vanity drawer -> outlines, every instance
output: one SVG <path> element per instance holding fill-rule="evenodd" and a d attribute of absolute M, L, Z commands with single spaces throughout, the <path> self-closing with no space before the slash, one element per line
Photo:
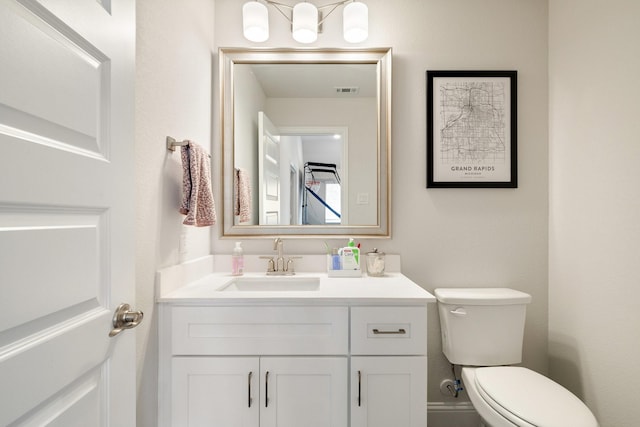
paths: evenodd
<path fill-rule="evenodd" d="M 340 355 L 348 353 L 348 307 L 179 307 L 172 307 L 172 336 L 171 349 L 173 355 Z"/>
<path fill-rule="evenodd" d="M 358 355 L 426 355 L 427 343 L 427 307 L 351 307 L 351 354 Z"/>

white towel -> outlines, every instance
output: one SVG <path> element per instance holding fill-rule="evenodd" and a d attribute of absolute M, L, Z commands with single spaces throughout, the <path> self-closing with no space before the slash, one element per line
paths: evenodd
<path fill-rule="evenodd" d="M 239 222 L 245 222 L 250 221 L 251 215 L 251 195 L 250 182 L 248 174 L 244 169 L 236 168 L 234 176 L 234 215 L 240 216 L 238 217 Z"/>
<path fill-rule="evenodd" d="M 181 146 L 181 154 L 183 170 L 183 194 L 180 212 L 186 215 L 186 217 L 182 224 L 195 226 L 199 227 L 215 225 L 216 221 L 216 216 L 215 203 L 212 195 L 211 184 L 210 159 L 208 154 L 202 147 L 195 143 L 189 141 L 187 146 Z"/>

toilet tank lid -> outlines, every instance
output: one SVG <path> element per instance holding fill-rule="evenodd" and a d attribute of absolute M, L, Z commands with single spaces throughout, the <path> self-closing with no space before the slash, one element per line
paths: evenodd
<path fill-rule="evenodd" d="M 531 295 L 523 292 L 508 288 L 436 288 L 434 293 L 438 301 L 442 303 L 451 304 L 480 305 L 503 305 L 526 304 L 531 302 Z"/>

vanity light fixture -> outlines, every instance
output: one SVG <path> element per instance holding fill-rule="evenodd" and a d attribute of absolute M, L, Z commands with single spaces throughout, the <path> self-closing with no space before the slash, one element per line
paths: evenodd
<path fill-rule="evenodd" d="M 243 5 L 243 32 L 246 39 L 255 42 L 264 42 L 269 38 L 268 15 L 267 7 L 263 4 L 256 1 L 249 1 Z"/>
<path fill-rule="evenodd" d="M 323 22 L 336 8 L 343 6 L 343 35 L 345 40 L 350 43 L 360 43 L 368 38 L 368 8 L 364 3 L 354 0 L 344 0 L 321 6 L 316 6 L 309 2 L 305 1 L 292 6 L 270 0 L 262 0 L 262 2 L 256 0 L 247 2 L 243 5 L 243 30 L 245 38 L 254 42 L 265 42 L 269 36 L 268 11 L 266 5 L 271 5 L 291 23 L 293 39 L 301 43 L 311 43 L 317 40 L 318 29 Z M 331 9 L 323 16 L 319 13 L 324 9 Z"/>
<path fill-rule="evenodd" d="M 295 5 L 292 12 L 292 35 L 295 40 L 301 43 L 311 43 L 317 41 L 318 25 L 318 8 L 309 2 L 302 2 Z"/>

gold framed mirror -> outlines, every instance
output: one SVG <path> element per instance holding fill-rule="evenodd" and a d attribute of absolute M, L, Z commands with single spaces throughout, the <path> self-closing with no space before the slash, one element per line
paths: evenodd
<path fill-rule="evenodd" d="M 222 237 L 270 237 L 274 236 L 301 237 L 390 237 L 391 81 L 391 48 L 355 49 L 270 49 L 220 48 L 219 63 L 223 168 L 220 175 L 223 185 L 223 224 Z"/>

